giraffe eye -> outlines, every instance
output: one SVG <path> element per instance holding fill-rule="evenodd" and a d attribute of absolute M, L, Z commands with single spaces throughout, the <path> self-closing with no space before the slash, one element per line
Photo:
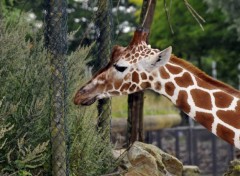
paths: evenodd
<path fill-rule="evenodd" d="M 116 64 L 113 65 L 116 70 L 120 72 L 123 72 L 128 68 L 124 66 L 119 66 Z"/>

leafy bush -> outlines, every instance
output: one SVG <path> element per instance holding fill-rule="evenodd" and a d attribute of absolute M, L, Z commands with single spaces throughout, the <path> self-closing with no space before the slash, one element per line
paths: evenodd
<path fill-rule="evenodd" d="M 32 175 L 51 175 L 50 161 L 51 151 L 49 148 L 50 135 L 49 126 L 49 118 L 51 114 L 50 103 L 50 90 L 51 73 L 49 61 L 46 59 L 47 52 L 44 48 L 43 36 L 41 31 L 37 32 L 27 23 L 21 20 L 17 22 L 2 20 L 0 23 L 0 102 L 0 175 L 19 175 L 23 176 Z M 68 143 L 70 146 L 70 167 L 72 175 L 100 175 L 108 172 L 113 168 L 113 164 L 111 152 L 111 147 L 109 139 L 104 139 L 104 134 L 99 134 L 96 130 L 95 124 L 96 120 L 96 114 L 93 109 L 84 109 L 73 106 L 72 99 L 76 89 L 83 80 L 85 76 L 85 59 L 91 47 L 79 48 L 67 57 L 68 77 L 68 106 L 67 117 L 70 140 Z"/>
<path fill-rule="evenodd" d="M 77 176 L 81 175 L 88 176 L 93 176 L 105 174 L 111 172 L 116 166 L 116 164 L 112 157 L 112 147 L 110 143 L 110 139 L 106 139 L 105 136 L 109 136 L 104 133 L 109 132 L 109 129 L 104 129 L 102 133 L 98 133 L 96 129 L 97 115 L 95 106 L 87 107 L 88 108 L 80 107 L 76 107 L 72 102 L 72 97 L 77 89 L 87 76 L 90 73 L 86 73 L 85 64 L 88 60 L 84 59 L 89 52 L 92 47 L 78 49 L 68 57 L 69 75 L 69 101 L 69 112 L 68 117 L 71 143 L 70 154 L 70 163 L 71 171 L 72 175 Z M 85 74 L 83 74 L 84 72 L 85 69 Z"/>
<path fill-rule="evenodd" d="M 0 23 L 0 66 L 0 98 L 1 102 L 0 111 L 0 129 L 7 129 L 6 124 L 12 124 L 14 127 L 4 133 L 4 138 L 1 139 L 4 145 L 2 145 L 0 155 L 0 170 L 1 174 L 14 173 L 17 175 L 28 175 L 32 173 L 38 174 L 43 173 L 44 169 L 43 167 L 48 158 L 47 153 L 49 136 L 48 127 L 48 119 L 50 111 L 48 103 L 49 101 L 49 81 L 50 75 L 48 62 L 46 59 L 46 52 L 44 48 L 42 37 L 34 32 L 30 25 L 21 20 L 17 22 L 1 20 Z"/>

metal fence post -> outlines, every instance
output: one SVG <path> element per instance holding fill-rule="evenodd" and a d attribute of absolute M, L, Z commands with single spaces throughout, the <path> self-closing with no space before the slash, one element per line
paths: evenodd
<path fill-rule="evenodd" d="M 50 122 L 51 144 L 51 156 L 52 172 L 53 176 L 64 176 L 69 175 L 68 170 L 67 144 L 66 123 L 66 86 L 67 82 L 66 75 L 66 68 L 67 40 L 67 0 L 46 0 L 46 15 L 45 22 L 46 20 L 45 34 L 45 38 L 46 46 L 48 50 L 48 58 L 51 62 L 51 67 L 52 77 L 50 85 L 51 92 L 51 115 Z"/>

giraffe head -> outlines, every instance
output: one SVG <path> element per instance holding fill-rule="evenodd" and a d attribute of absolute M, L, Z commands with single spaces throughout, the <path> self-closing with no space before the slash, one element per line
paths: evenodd
<path fill-rule="evenodd" d="M 151 47 L 147 45 L 146 41 L 148 33 L 142 30 L 137 30 L 134 34 L 133 38 L 128 47 L 114 46 L 109 63 L 108 62 L 107 66 L 97 72 L 90 81 L 86 83 L 83 87 L 78 90 L 74 98 L 74 103 L 77 105 L 90 105 L 98 99 L 106 98 L 119 95 L 129 94 L 146 89 L 150 88 L 152 79 L 153 79 L 152 72 L 162 66 L 166 64 L 170 59 L 172 50 L 171 46 L 166 49 L 162 51 L 155 49 L 151 49 Z"/>

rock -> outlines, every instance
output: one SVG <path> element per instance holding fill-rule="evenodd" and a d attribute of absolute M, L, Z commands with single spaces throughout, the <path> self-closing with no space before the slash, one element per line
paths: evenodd
<path fill-rule="evenodd" d="M 228 171 L 223 175 L 225 176 L 239 176 L 240 174 L 240 160 L 236 160 L 238 159 L 231 161 Z"/>
<path fill-rule="evenodd" d="M 186 165 L 184 166 L 183 167 L 183 176 L 200 176 L 200 168 L 199 170 L 198 166 Z"/>
<path fill-rule="evenodd" d="M 131 147 L 127 153 L 127 158 L 130 164 L 127 168 L 128 172 L 124 175 L 127 176 L 180 176 L 182 175 L 183 167 L 182 163 L 176 158 L 164 152 L 155 146 L 150 144 L 147 144 L 139 142 L 135 142 Z"/>

